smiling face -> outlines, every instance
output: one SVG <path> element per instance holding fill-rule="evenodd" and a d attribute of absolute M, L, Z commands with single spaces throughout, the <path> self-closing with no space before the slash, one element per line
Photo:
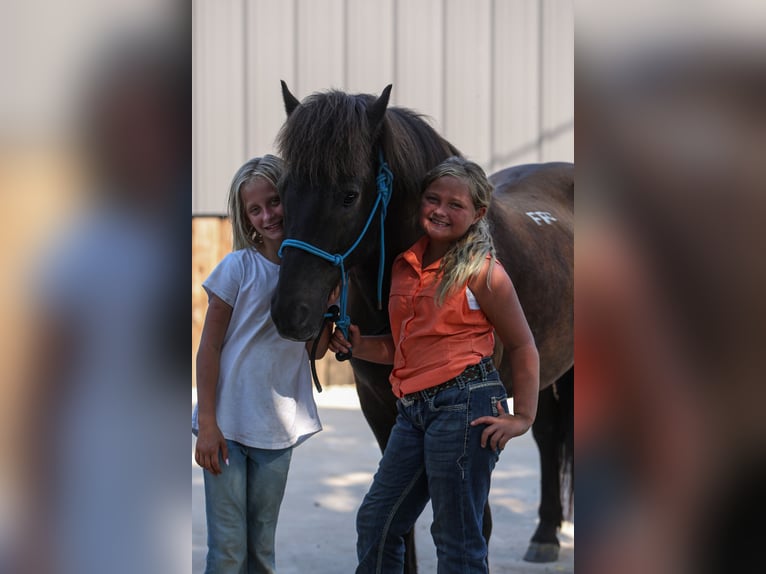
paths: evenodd
<path fill-rule="evenodd" d="M 473 224 L 480 220 L 486 211 L 484 207 L 477 209 L 474 205 L 468 185 L 460 179 L 450 176 L 443 176 L 431 182 L 422 194 L 420 212 L 420 224 L 428 236 L 432 244 L 449 245 L 461 238 Z"/>
<path fill-rule="evenodd" d="M 284 237 L 283 210 L 280 198 L 277 190 L 272 184 L 262 177 L 255 177 L 242 185 L 240 189 L 243 208 L 247 219 L 256 231 L 262 236 L 264 244 L 275 251 L 281 243 Z"/>

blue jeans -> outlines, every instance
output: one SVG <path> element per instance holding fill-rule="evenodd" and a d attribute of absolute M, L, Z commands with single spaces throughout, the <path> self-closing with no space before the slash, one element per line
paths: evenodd
<path fill-rule="evenodd" d="M 404 559 L 404 536 L 413 526 L 430 498 L 432 503 L 434 519 L 431 529 L 437 552 L 439 574 L 487 573 L 487 545 L 482 533 L 483 511 L 489 494 L 491 473 L 500 454 L 480 445 L 480 438 L 485 426 L 471 427 L 469 423 L 476 418 L 487 415 L 498 416 L 497 403 L 506 400 L 506 392 L 496 372 L 488 373 L 482 368 L 482 375 L 475 379 L 458 378 L 458 385 L 440 391 L 431 397 L 425 390 L 418 399 L 401 398 L 398 402 L 398 416 L 371 487 L 357 514 L 357 551 L 359 562 L 356 574 L 398 574 L 402 572 Z"/>
<path fill-rule="evenodd" d="M 234 441 L 227 440 L 229 459 L 229 467 L 221 460 L 222 473 L 216 476 L 205 470 L 204 477 L 208 539 L 208 548 L 206 574 L 271 574 L 275 572 L 275 534 L 280 506 L 283 498 L 293 448 L 267 450 L 248 447 Z"/>

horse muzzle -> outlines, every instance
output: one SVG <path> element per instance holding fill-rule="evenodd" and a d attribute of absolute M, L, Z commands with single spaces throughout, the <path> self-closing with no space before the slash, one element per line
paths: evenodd
<path fill-rule="evenodd" d="M 281 294 L 277 291 L 272 299 L 271 306 L 272 319 L 280 335 L 287 339 L 298 341 L 307 341 L 313 339 L 318 335 L 322 322 L 324 309 L 319 303 L 315 304 L 306 301 L 302 301 Z"/>
<path fill-rule="evenodd" d="M 317 337 L 319 324 L 312 315 L 310 306 L 305 303 L 282 303 L 279 297 L 275 297 L 272 301 L 271 309 L 272 319 L 280 335 L 287 339 L 298 341 L 307 341 Z"/>

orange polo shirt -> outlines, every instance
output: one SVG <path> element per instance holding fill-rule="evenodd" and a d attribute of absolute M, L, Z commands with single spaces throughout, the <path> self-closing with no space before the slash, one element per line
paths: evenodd
<path fill-rule="evenodd" d="M 392 282 L 389 303 L 389 313 L 395 349 L 394 365 L 390 378 L 394 394 L 399 397 L 438 385 L 460 374 L 466 367 L 479 363 L 482 358 L 492 355 L 494 347 L 493 327 L 483 312 L 474 305 L 469 305 L 467 285 L 446 297 L 442 306 L 436 306 L 439 260 L 422 269 L 422 258 L 429 239 L 425 236 L 394 260 L 392 272 Z"/>

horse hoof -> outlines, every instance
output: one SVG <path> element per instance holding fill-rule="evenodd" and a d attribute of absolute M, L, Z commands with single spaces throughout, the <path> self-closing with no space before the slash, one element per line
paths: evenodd
<path fill-rule="evenodd" d="M 558 560 L 559 554 L 559 545 L 551 543 L 543 543 L 531 542 L 523 558 L 524 561 L 538 563 L 554 562 Z"/>

